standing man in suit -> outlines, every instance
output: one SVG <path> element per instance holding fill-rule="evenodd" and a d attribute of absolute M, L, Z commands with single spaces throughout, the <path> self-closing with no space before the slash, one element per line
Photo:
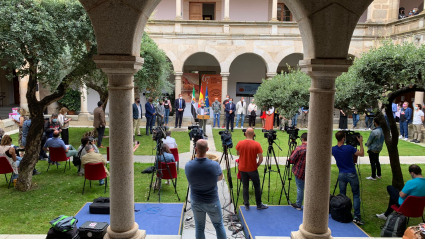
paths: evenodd
<path fill-rule="evenodd" d="M 133 137 L 135 134 L 135 132 L 137 128 L 138 136 L 141 136 L 140 130 L 140 126 L 142 117 L 142 108 L 140 103 L 140 99 L 138 96 L 136 99 L 135 97 L 135 102 L 133 105 Z"/>
<path fill-rule="evenodd" d="M 198 108 L 197 111 L 197 115 L 208 115 L 208 111 L 209 110 L 205 109 L 205 104 L 203 101 L 201 104 L 201 108 Z M 200 124 L 200 128 L 201 126 L 203 130 L 203 134 L 206 138 L 207 137 L 206 132 L 206 126 L 207 120 L 205 119 L 199 119 Z"/>
<path fill-rule="evenodd" d="M 179 93 L 179 98 L 175 100 L 174 106 L 176 110 L 175 128 L 177 128 L 178 125 L 180 129 L 181 128 L 183 113 L 186 106 L 185 101 L 182 97 L 181 93 L 180 95 Z"/>
<path fill-rule="evenodd" d="M 236 112 L 237 116 L 236 123 L 236 127 L 237 129 L 239 125 L 239 121 L 241 118 L 241 129 L 243 129 L 243 125 L 245 117 L 246 107 L 247 105 L 244 100 L 244 97 L 241 97 L 241 101 L 236 104 Z"/>
<path fill-rule="evenodd" d="M 233 133 L 234 120 L 236 108 L 235 104 L 233 102 L 233 98 L 230 98 L 228 103 L 225 105 L 226 117 L 226 130 L 229 130 L 229 122 L 231 125 L 231 130 Z"/>
<path fill-rule="evenodd" d="M 153 100 L 152 97 L 149 97 L 148 101 L 145 105 L 145 112 L 146 110 L 145 116 L 147 121 L 146 126 L 146 135 L 149 135 L 149 132 L 152 133 L 152 130 L 154 123 L 155 108 L 153 104 Z M 150 127 L 150 131 L 149 129 Z"/>
<path fill-rule="evenodd" d="M 98 102 L 98 107 L 94 109 L 93 115 L 94 115 L 93 127 L 97 129 L 98 135 L 97 147 L 100 148 L 104 148 L 101 143 L 103 138 L 106 124 L 105 117 L 105 113 L 103 109 L 103 102 L 101 101 Z"/>

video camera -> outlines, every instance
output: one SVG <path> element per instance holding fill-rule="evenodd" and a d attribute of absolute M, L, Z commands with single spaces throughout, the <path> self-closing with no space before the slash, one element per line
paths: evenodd
<path fill-rule="evenodd" d="M 219 131 L 219 135 L 221 135 L 221 139 L 222 143 L 223 146 L 227 146 L 227 148 L 232 148 L 233 146 L 232 140 L 232 136 L 230 132 L 227 130 L 223 131 Z"/>
<path fill-rule="evenodd" d="M 155 128 L 154 127 L 152 134 L 152 139 L 155 141 L 162 140 L 160 139 L 165 139 L 166 137 L 166 133 L 165 133 L 167 129 L 167 127 L 165 126 L 159 126 Z"/>
<path fill-rule="evenodd" d="M 203 130 L 197 125 L 191 125 L 193 126 L 188 126 L 188 130 L 190 130 L 189 135 L 190 139 L 192 140 L 193 138 L 194 142 L 196 142 L 200 139 L 203 139 Z"/>
<path fill-rule="evenodd" d="M 353 131 L 347 130 L 349 131 L 345 131 L 345 133 L 346 145 L 350 145 L 354 147 L 360 146 L 360 142 L 358 140 L 359 137 L 361 137 L 360 133 Z"/>
<path fill-rule="evenodd" d="M 285 124 L 284 131 L 286 131 L 288 133 L 289 137 L 290 140 L 294 141 L 300 137 L 298 135 L 299 129 L 294 127 L 290 127 L 286 125 Z"/>
<path fill-rule="evenodd" d="M 276 140 L 277 136 L 276 131 L 272 130 L 274 129 L 270 130 L 267 130 L 263 129 L 262 132 L 264 132 L 264 138 L 267 138 L 269 142 L 274 142 L 272 141 Z"/>

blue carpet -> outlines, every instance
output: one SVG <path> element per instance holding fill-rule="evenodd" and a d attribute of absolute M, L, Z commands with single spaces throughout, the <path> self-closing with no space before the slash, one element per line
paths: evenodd
<path fill-rule="evenodd" d="M 291 231 L 298 231 L 303 219 L 303 212 L 295 209 L 290 206 L 269 206 L 269 208 L 265 210 L 256 210 L 256 208 L 251 206 L 251 210 L 247 211 L 240 205 L 239 209 L 241 221 L 244 225 L 245 233 L 253 238 L 256 236 L 275 236 L 290 237 Z M 358 226 L 353 223 L 341 223 L 333 220 L 329 214 L 329 227 L 333 237 L 369 237 L 366 233 L 361 230 Z"/>
<path fill-rule="evenodd" d="M 141 210 L 139 211 L 135 211 L 135 222 L 149 235 L 181 235 L 183 209 L 184 203 L 135 203 L 135 210 Z M 92 204 L 87 202 L 75 216 L 78 220 L 77 226 L 81 226 L 84 222 L 89 221 L 106 222 L 110 223 L 110 214 L 89 214 L 89 205 Z"/>

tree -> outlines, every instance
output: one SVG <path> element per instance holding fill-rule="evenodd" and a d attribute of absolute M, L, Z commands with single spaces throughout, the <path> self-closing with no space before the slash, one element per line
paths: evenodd
<path fill-rule="evenodd" d="M 279 113 L 281 115 L 287 119 L 291 118 L 298 112 L 299 108 L 308 106 L 310 94 L 309 92 L 310 82 L 310 77 L 299 70 L 291 69 L 288 67 L 290 71 L 287 73 L 278 74 L 270 80 L 263 80 L 263 82 L 258 89 L 254 96 L 256 104 L 262 109 L 268 109 L 273 106 Z"/>
<path fill-rule="evenodd" d="M 391 105 L 395 98 L 408 92 L 417 91 L 425 91 L 425 82 L 423 76 L 425 72 L 425 45 L 416 46 L 414 43 L 405 43 L 400 45 L 396 45 L 389 40 L 383 40 L 380 47 L 372 48 L 369 52 L 365 53 L 359 58 L 355 60 L 353 66 L 349 68 L 348 72 L 343 74 L 336 79 L 336 104 L 343 105 L 349 105 L 355 107 L 361 112 L 372 104 L 377 105 L 378 101 L 382 103 L 381 108 L 376 111 L 380 124 L 384 133 L 385 141 L 388 150 L 393 177 L 392 180 L 392 185 L 400 190 L 404 187 L 404 181 L 400 165 L 398 149 L 397 147 L 399 134 L 394 117 L 388 117 L 389 127 L 381 110 L 384 110 L 386 115 L 392 116 L 392 112 Z"/>
<path fill-rule="evenodd" d="M 32 172 L 38 159 L 44 122 L 43 113 L 47 106 L 63 97 L 66 89 L 72 81 L 78 80 L 95 66 L 92 57 L 96 52 L 94 35 L 90 20 L 84 9 L 77 0 L 45 0 L 41 1 L 31 0 L 11 0 L 7 1 L 0 1 L 0 55 L 0 59 L 9 59 L 5 68 L 14 69 L 20 77 L 29 75 L 28 88 L 26 96 L 31 119 L 31 125 L 27 138 L 26 153 L 19 167 L 19 176 L 16 188 L 25 192 L 31 188 Z M 53 93 L 40 100 L 36 100 L 36 88 L 38 82 L 49 85 Z"/>

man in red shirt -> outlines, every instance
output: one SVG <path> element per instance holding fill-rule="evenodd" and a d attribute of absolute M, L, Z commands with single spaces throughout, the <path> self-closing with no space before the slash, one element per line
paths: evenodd
<path fill-rule="evenodd" d="M 257 168 L 261 164 L 263 160 L 262 149 L 260 143 L 254 141 L 254 131 L 252 128 L 248 128 L 245 133 L 246 140 L 239 141 L 236 147 L 237 153 L 239 156 L 239 170 L 241 174 L 241 178 L 243 186 L 243 198 L 246 211 L 249 210 L 249 179 L 251 179 L 254 185 L 255 193 L 257 208 L 259 210 L 268 208 L 268 205 L 262 204 L 261 197 L 261 191 L 259 174 Z M 257 155 L 259 160 L 257 161 Z"/>
<path fill-rule="evenodd" d="M 302 210 L 301 206 L 302 206 L 303 199 L 304 193 L 305 173 L 306 159 L 307 137 L 307 133 L 303 133 L 300 138 L 301 138 L 302 144 L 295 149 L 291 155 L 289 160 L 294 164 L 292 168 L 292 170 L 293 174 L 294 172 L 297 189 L 297 198 L 296 203 L 292 203 L 291 206 L 296 209 L 298 210 Z"/>

